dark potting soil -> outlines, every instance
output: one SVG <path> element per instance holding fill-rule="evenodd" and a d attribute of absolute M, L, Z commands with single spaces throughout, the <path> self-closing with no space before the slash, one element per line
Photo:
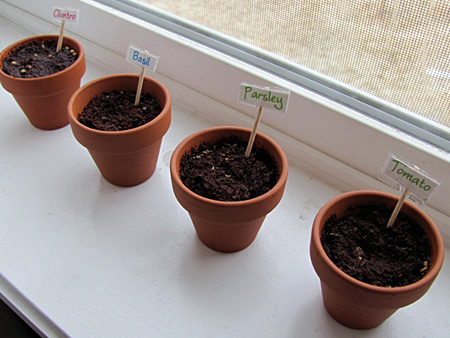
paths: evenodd
<path fill-rule="evenodd" d="M 353 215 L 345 216 L 339 219 L 334 215 L 325 223 L 321 236 L 322 245 L 328 256 L 340 269 L 349 275 L 361 281 L 372 285 L 389 287 L 404 286 L 420 280 L 430 269 L 431 249 L 428 237 L 416 222 L 401 212 L 391 228 L 386 227 L 393 210 L 383 205 L 375 204 L 353 206 L 352 210 L 359 210 Z"/>
<path fill-rule="evenodd" d="M 2 70 L 7 74 L 16 78 L 35 78 L 47 76 L 61 71 L 67 68 L 77 60 L 78 56 L 77 52 L 68 46 L 62 46 L 61 50 L 56 54 L 57 40 L 48 40 L 50 41 L 45 41 L 40 44 L 36 42 L 31 42 L 14 50 L 6 57 L 2 60 Z"/>
<path fill-rule="evenodd" d="M 134 104 L 136 95 L 136 91 L 113 91 L 111 92 L 105 92 L 101 95 L 94 97 L 78 116 L 78 121 L 90 128 L 105 131 L 118 131 L 130 129 L 138 127 L 151 121 L 161 113 L 162 109 L 157 100 L 148 93 L 142 93 L 140 97 L 140 102 L 136 107 Z"/>
<path fill-rule="evenodd" d="M 197 148 L 182 156 L 180 164 L 180 176 L 182 181 L 189 189 L 197 194 L 207 198 L 222 201 L 238 201 L 251 199 L 266 193 L 275 186 L 279 178 L 278 166 L 275 160 L 265 148 L 253 147 L 249 158 L 245 158 L 247 142 L 237 137 L 221 138 L 214 143 L 203 143 Z"/>

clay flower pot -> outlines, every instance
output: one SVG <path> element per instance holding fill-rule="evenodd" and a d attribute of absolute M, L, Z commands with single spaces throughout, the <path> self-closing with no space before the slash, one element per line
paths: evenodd
<path fill-rule="evenodd" d="M 78 122 L 78 116 L 93 97 L 100 95 L 104 92 L 110 92 L 114 90 L 136 90 L 139 76 L 134 74 L 119 74 L 100 78 L 87 83 L 74 93 L 68 104 L 68 115 L 73 134 L 80 144 L 87 148 L 104 178 L 111 183 L 120 186 L 133 186 L 142 183 L 152 176 L 155 170 L 163 137 L 168 130 L 171 122 L 171 96 L 166 87 L 158 81 L 149 77 L 145 77 L 141 93 L 148 93 L 153 96 L 162 107 L 161 113 L 154 120 L 135 128 L 119 131 L 103 131 L 90 128 Z"/>
<path fill-rule="evenodd" d="M 348 327 L 358 329 L 368 329 L 378 326 L 394 313 L 398 309 L 416 301 L 425 294 L 439 273 L 444 259 L 444 244 L 438 229 L 430 218 L 418 206 L 406 201 L 401 211 L 416 221 L 422 228 L 429 238 L 432 250 L 431 267 L 426 275 L 417 282 L 405 286 L 395 287 L 386 287 L 374 286 L 360 281 L 341 271 L 328 257 L 321 244 L 321 232 L 325 222 L 334 214 L 339 218 L 346 214 L 348 205 L 361 204 L 366 204 L 370 202 L 381 203 L 394 208 L 398 200 L 397 196 L 381 192 L 364 190 L 345 193 L 332 199 L 321 208 L 316 216 L 313 224 L 310 249 L 310 255 L 313 266 L 321 281 L 322 292 L 324 304 L 329 314 L 342 324 Z"/>
<path fill-rule="evenodd" d="M 0 81 L 5 89 L 12 94 L 19 105 L 33 126 L 40 129 L 51 130 L 60 128 L 68 124 L 67 111 L 67 104 L 72 95 L 80 86 L 80 82 L 86 68 L 84 50 L 81 44 L 75 40 L 69 37 L 64 37 L 63 41 L 63 45 L 67 45 L 78 53 L 78 59 L 69 67 L 57 73 L 47 76 L 36 78 L 15 78 L 4 73 L 1 69 L 3 67 L 2 62 L 12 51 L 21 46 L 34 41 L 38 43 L 45 41 L 58 39 L 58 35 L 43 35 L 24 39 L 13 44 L 4 49 L 0 55 Z"/>
<path fill-rule="evenodd" d="M 251 131 L 250 129 L 235 127 L 214 127 L 196 133 L 186 138 L 177 146 L 172 155 L 170 165 L 171 176 L 174 194 L 179 202 L 188 212 L 200 240 L 211 249 L 222 252 L 236 252 L 249 246 L 254 240 L 267 214 L 274 209 L 281 199 L 283 194 L 288 174 L 288 161 L 282 149 L 272 139 L 258 132 L 253 146 L 263 147 L 273 156 L 277 163 L 280 175 L 278 182 L 271 190 L 264 194 L 248 200 L 231 202 L 214 200 L 203 197 L 193 192 L 184 185 L 180 177 L 180 161 L 182 156 L 192 148 L 196 148 L 203 142 L 213 142 L 223 137 L 236 136 L 248 141 Z"/>

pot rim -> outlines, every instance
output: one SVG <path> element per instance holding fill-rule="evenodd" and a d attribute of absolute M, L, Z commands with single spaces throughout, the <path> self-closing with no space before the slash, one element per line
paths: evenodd
<path fill-rule="evenodd" d="M 443 263 L 445 250 L 443 240 L 437 227 L 428 215 L 417 206 L 408 201 L 404 202 L 411 207 L 425 219 L 435 237 L 437 245 L 436 251 L 438 254 L 434 258 L 434 263 L 431 268 L 425 276 L 419 280 L 409 285 L 394 287 L 375 286 L 361 281 L 345 273 L 334 264 L 328 256 L 322 246 L 320 239 L 321 229 L 319 219 L 323 219 L 324 215 L 330 206 L 336 204 L 336 202 L 356 196 L 368 195 L 379 196 L 389 199 L 399 199 L 399 197 L 388 193 L 372 190 L 359 190 L 343 193 L 333 198 L 323 205 L 317 214 L 313 223 L 312 234 L 312 239 L 320 257 L 334 273 L 335 275 L 358 288 L 380 294 L 392 294 L 392 292 L 399 294 L 407 293 L 420 288 L 432 282 L 437 276 Z"/>
<path fill-rule="evenodd" d="M 2 76 L 10 81 L 26 82 L 28 83 L 37 82 L 50 79 L 59 76 L 63 75 L 68 72 L 73 68 L 78 66 L 85 59 L 85 55 L 84 48 L 80 42 L 73 38 L 68 36 L 63 36 L 63 44 L 65 40 L 69 40 L 75 44 L 78 48 L 78 57 L 75 62 L 65 69 L 56 73 L 50 75 L 34 78 L 17 78 L 7 74 L 1 69 L 3 64 L 3 60 L 13 49 L 25 44 L 33 40 L 45 40 L 43 39 L 57 40 L 59 37 L 59 35 L 49 34 L 44 35 L 38 35 L 22 39 L 11 44 L 3 49 L 0 54 L 0 78 Z"/>
<path fill-rule="evenodd" d="M 239 201 L 221 201 L 207 198 L 197 194 L 185 186 L 180 177 L 177 168 L 176 158 L 191 140 L 203 134 L 213 133 L 217 131 L 221 131 L 228 130 L 248 133 L 250 136 L 251 129 L 242 127 L 232 126 L 219 126 L 217 127 L 212 127 L 198 131 L 190 135 L 180 142 L 173 152 L 170 162 L 170 170 L 172 177 L 183 192 L 192 198 L 199 200 L 200 202 L 207 203 L 214 206 L 225 207 L 236 207 L 245 206 L 251 204 L 256 204 L 269 197 L 276 194 L 281 189 L 283 189 L 288 173 L 288 160 L 282 148 L 272 139 L 263 133 L 257 132 L 255 140 L 259 137 L 267 141 L 275 150 L 280 156 L 281 161 L 280 176 L 274 187 L 262 195 L 250 199 Z"/>
<path fill-rule="evenodd" d="M 106 131 L 90 128 L 79 122 L 77 118 L 74 115 L 71 108 L 78 95 L 87 88 L 101 82 L 106 82 L 113 78 L 139 78 L 139 74 L 125 73 L 118 74 L 114 74 L 101 77 L 93 80 L 80 87 L 72 96 L 68 104 L 69 110 L 68 108 L 69 121 L 81 129 L 88 132 L 100 135 L 126 135 L 131 133 L 135 133 L 139 131 L 150 127 L 158 123 L 170 111 L 171 103 L 171 96 L 168 90 L 160 81 L 148 76 L 144 76 L 144 83 L 147 81 L 152 82 L 158 86 L 163 91 L 166 98 L 166 101 L 159 115 L 152 120 L 140 126 L 129 129 L 117 131 Z"/>

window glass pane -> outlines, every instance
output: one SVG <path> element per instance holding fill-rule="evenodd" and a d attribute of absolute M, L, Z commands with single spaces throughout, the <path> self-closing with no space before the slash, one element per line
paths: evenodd
<path fill-rule="evenodd" d="M 395 104 L 417 114 L 430 119 L 446 127 L 450 126 L 450 0 L 289 0 L 277 1 L 255 0 L 140 0 L 148 4 L 246 42 L 333 78 L 346 84 Z"/>

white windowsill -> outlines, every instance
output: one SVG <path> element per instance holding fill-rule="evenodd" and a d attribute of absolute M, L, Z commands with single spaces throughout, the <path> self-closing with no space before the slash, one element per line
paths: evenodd
<path fill-rule="evenodd" d="M 233 254 L 220 254 L 206 248 L 198 241 L 188 216 L 173 196 L 168 165 L 172 150 L 186 135 L 212 125 L 233 124 L 251 127 L 251 118 L 157 73 L 158 78 L 170 88 L 174 101 L 172 125 L 164 139 L 156 173 L 146 182 L 134 188 L 118 188 L 103 180 L 88 153 L 74 139 L 69 126 L 52 132 L 37 130 L 30 125 L 11 96 L 1 87 L 2 121 L 0 128 L 0 175 L 3 179 L 0 184 L 0 294 L 38 330 L 48 336 L 99 337 L 189 336 L 196 337 L 385 337 L 443 337 L 450 329 L 448 314 L 450 263 L 445 261 L 440 276 L 427 294 L 415 304 L 400 310 L 379 328 L 367 331 L 354 331 L 341 326 L 328 316 L 322 304 L 319 282 L 309 261 L 309 239 L 312 220 L 323 203 L 345 189 L 345 184 L 337 185 L 337 178 L 345 182 L 354 180 L 354 186 L 379 188 L 386 190 L 384 186 L 353 169 L 265 125 L 260 128 L 282 145 L 289 157 L 291 166 L 285 194 L 280 204 L 267 218 L 255 242 L 244 251 Z M 88 55 L 88 68 L 83 82 L 117 71 L 110 67 L 121 63 L 121 57 L 83 41 L 96 60 Z M 36 34 L 0 17 L 1 49 L 16 40 Z M 326 177 L 322 171 L 317 175 L 317 164 L 333 166 L 336 177 Z M 110 66 L 100 65 L 97 60 L 103 52 Z M 207 107 L 197 108 L 198 101 Z"/>

